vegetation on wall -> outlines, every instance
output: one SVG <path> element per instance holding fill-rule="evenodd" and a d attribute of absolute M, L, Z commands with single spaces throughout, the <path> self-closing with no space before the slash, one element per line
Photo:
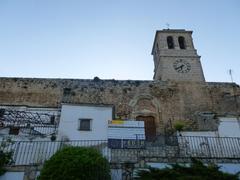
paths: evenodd
<path fill-rule="evenodd" d="M 81 179 L 86 180 L 84 179 L 91 180 L 102 179 L 106 180 L 110 179 L 110 169 L 108 161 L 96 150 L 92 148 L 76 147 L 65 147 L 52 156 L 49 160 L 45 162 L 43 167 L 38 178 L 40 180 L 47 180 L 45 179 L 54 180 L 72 180 Z"/>
<path fill-rule="evenodd" d="M 185 127 L 185 123 L 181 121 L 176 121 L 174 124 L 174 129 L 179 132 L 181 132 L 184 128 Z"/>
<path fill-rule="evenodd" d="M 194 159 L 193 159 L 191 164 L 188 166 L 184 165 L 176 164 L 171 165 L 171 167 L 167 167 L 163 169 L 150 168 L 147 170 L 142 170 L 138 172 L 138 178 L 136 179 L 145 180 L 194 180 L 238 180 L 238 174 L 233 174 L 225 173 L 219 170 L 220 167 L 219 167 L 215 165 L 204 165 L 201 161 Z"/>

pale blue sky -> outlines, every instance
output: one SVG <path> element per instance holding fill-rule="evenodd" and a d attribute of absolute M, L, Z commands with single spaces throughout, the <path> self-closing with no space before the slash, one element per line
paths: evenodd
<path fill-rule="evenodd" d="M 55 78 L 70 78 L 91 79 L 95 76 L 105 79 L 144 79 L 151 80 L 153 76 L 153 63 L 151 52 L 155 31 L 166 28 L 166 23 L 170 23 L 170 28 L 193 30 L 194 42 L 202 63 L 206 81 L 230 81 L 230 77 L 226 71 L 232 68 L 234 81 L 240 84 L 240 35 L 240 0 L 234 0 L 122 0 L 9 0 L 0 0 L 0 77 L 32 77 Z"/>

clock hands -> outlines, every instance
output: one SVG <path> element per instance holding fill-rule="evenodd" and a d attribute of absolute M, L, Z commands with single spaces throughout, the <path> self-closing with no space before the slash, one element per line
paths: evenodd
<path fill-rule="evenodd" d="M 175 68 L 177 70 L 180 70 L 178 69 L 182 70 L 184 66 L 183 64 Z"/>
<path fill-rule="evenodd" d="M 173 65 L 173 66 L 176 71 L 180 73 L 186 73 L 190 71 L 191 67 L 191 65 L 187 62 L 181 59 L 178 60 L 176 60 Z"/>

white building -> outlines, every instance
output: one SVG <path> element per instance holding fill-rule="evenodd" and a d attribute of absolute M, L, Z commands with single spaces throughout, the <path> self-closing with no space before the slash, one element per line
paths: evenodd
<path fill-rule="evenodd" d="M 218 132 L 220 137 L 236 137 L 240 138 L 240 119 L 235 118 L 231 117 L 223 117 L 219 118 L 219 123 Z"/>
<path fill-rule="evenodd" d="M 236 137 L 240 138 L 240 119 L 235 117 L 219 117 L 218 131 L 184 131 L 180 133 L 184 136 L 203 136 L 220 137 Z"/>
<path fill-rule="evenodd" d="M 108 121 L 113 119 L 113 108 L 110 104 L 109 106 L 105 105 L 86 105 L 82 104 L 78 105 L 72 104 L 62 104 L 62 107 L 59 127 L 58 132 L 58 140 L 67 140 L 65 139 L 72 140 L 107 140 L 107 137 Z"/>

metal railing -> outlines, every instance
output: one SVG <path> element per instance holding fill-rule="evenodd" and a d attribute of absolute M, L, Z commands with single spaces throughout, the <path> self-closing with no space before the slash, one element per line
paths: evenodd
<path fill-rule="evenodd" d="M 12 152 L 12 158 L 11 165 L 35 165 L 42 164 L 47 160 L 60 149 L 67 146 L 91 147 L 96 149 L 100 151 L 104 157 L 105 156 L 108 160 L 107 154 L 108 156 L 109 154 L 107 146 L 107 141 L 96 140 L 85 140 L 83 141 L 17 141 L 9 143 L 8 145 L 3 148 L 1 148 L 3 152 Z"/>
<path fill-rule="evenodd" d="M 112 148 L 108 141 L 102 140 L 98 140 L 54 141 L 18 141 L 12 142 L 0 148 L 0 151 L 7 152 L 12 152 L 12 165 L 37 165 L 42 164 L 52 156 L 57 151 L 62 148 L 66 146 L 72 146 L 91 147 L 97 149 L 103 156 L 107 158 L 109 162 L 122 162 L 137 161 L 143 157 L 174 157 L 178 158 L 185 157 L 208 158 L 225 158 L 240 159 L 240 138 L 218 137 L 190 136 L 161 136 L 160 141 L 155 139 L 155 142 L 145 142 L 143 148 L 142 143 L 143 139 L 140 139 L 141 142 L 135 144 L 133 149 L 121 147 L 122 148 Z M 135 145 L 140 145 L 139 148 Z"/>
<path fill-rule="evenodd" d="M 201 158 L 240 158 L 240 138 L 228 137 L 218 137 L 190 136 L 179 136 L 177 137 L 178 141 L 178 145 L 180 150 L 180 156 L 187 156 Z"/>

